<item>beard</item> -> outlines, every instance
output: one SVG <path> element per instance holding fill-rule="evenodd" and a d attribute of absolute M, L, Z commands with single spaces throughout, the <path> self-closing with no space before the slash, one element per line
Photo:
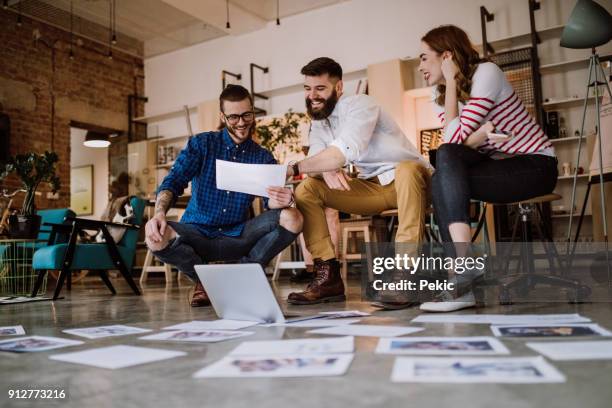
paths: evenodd
<path fill-rule="evenodd" d="M 313 120 L 320 120 L 325 119 L 330 116 L 334 109 L 338 101 L 338 97 L 337 93 L 335 89 L 333 89 L 332 93 L 328 99 L 321 99 L 323 98 L 314 99 L 318 102 L 322 102 L 323 106 L 317 110 L 313 110 L 312 105 L 312 100 L 307 97 L 305 101 L 308 114 Z"/>
<path fill-rule="evenodd" d="M 229 133 L 233 135 L 238 139 L 242 139 L 242 137 L 237 134 L 234 126 L 227 124 L 226 126 L 228 130 Z M 255 127 L 254 122 L 249 125 L 249 127 L 247 137 L 243 140 L 247 140 L 253 137 Z"/>

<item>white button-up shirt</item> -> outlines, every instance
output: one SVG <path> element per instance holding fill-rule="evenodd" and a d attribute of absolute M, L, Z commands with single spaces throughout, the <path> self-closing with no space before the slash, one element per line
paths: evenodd
<path fill-rule="evenodd" d="M 310 146 L 308 156 L 312 156 L 330 146 L 335 146 L 342 152 L 346 159 L 345 165 L 351 163 L 355 165 L 359 171 L 359 178 L 368 179 L 377 176 L 382 185 L 390 184 L 395 179 L 395 168 L 398 163 L 409 160 L 421 162 L 427 169 L 431 167 L 418 152 L 389 114 L 382 110 L 370 96 L 361 94 L 340 97 L 331 115 L 325 119 L 312 121 L 309 139 Z"/>

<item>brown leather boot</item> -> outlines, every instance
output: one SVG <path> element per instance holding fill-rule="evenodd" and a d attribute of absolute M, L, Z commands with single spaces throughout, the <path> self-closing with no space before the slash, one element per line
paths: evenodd
<path fill-rule="evenodd" d="M 293 269 L 290 278 L 290 282 L 295 283 L 310 283 L 313 279 L 315 275 L 314 272 L 314 265 L 306 265 L 305 269 Z"/>
<path fill-rule="evenodd" d="M 291 304 L 300 305 L 304 305 L 328 302 L 345 301 L 344 286 L 343 282 L 341 278 L 339 262 L 335 259 L 327 261 L 322 261 L 316 258 L 315 262 L 314 279 L 307 287 L 305 291 L 301 292 L 295 292 L 288 295 L 288 302 Z"/>
<path fill-rule="evenodd" d="M 191 307 L 200 307 L 212 305 L 211 304 L 210 300 L 201 282 L 200 283 L 199 279 L 194 289 L 193 296 L 191 302 Z"/>

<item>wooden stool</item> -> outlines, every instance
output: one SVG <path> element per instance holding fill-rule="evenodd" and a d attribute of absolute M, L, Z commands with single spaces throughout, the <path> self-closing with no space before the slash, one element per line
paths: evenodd
<path fill-rule="evenodd" d="M 379 224 L 384 222 L 381 218 L 377 223 L 377 220 L 371 217 L 365 217 L 363 218 L 357 218 L 341 220 L 340 224 L 341 234 L 341 248 L 340 257 L 342 278 L 346 282 L 348 271 L 348 267 L 347 265 L 349 260 L 362 260 L 362 255 L 358 252 L 349 252 L 349 239 L 351 238 L 351 234 L 362 232 L 364 236 L 364 241 L 366 244 L 372 242 L 378 242 L 381 231 L 387 227 Z"/>
<path fill-rule="evenodd" d="M 148 274 L 152 272 L 164 272 L 166 284 L 172 283 L 172 268 L 170 264 L 166 264 L 164 263 L 160 266 L 153 266 L 153 255 L 151 250 L 147 250 L 147 253 L 142 268 L 142 272 L 139 280 L 141 285 L 145 283 L 148 277 Z M 180 271 L 179 273 L 178 280 L 180 280 Z"/>

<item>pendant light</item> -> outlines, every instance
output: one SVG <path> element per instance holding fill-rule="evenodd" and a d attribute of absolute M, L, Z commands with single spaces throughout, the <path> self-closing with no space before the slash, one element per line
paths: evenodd
<path fill-rule="evenodd" d="M 110 144 L 109 138 L 107 134 L 105 134 L 93 131 L 88 131 L 85 138 L 84 146 L 95 148 L 107 148 Z"/>
<path fill-rule="evenodd" d="M 229 20 L 229 0 L 226 0 L 226 29 L 231 29 L 230 21 Z"/>
<path fill-rule="evenodd" d="M 280 0 L 277 0 L 276 9 L 277 14 L 276 19 L 276 25 L 279 26 L 280 26 L 280 19 L 279 6 Z"/>
<path fill-rule="evenodd" d="M 72 61 L 74 58 L 74 53 L 73 49 L 74 37 L 73 32 L 74 34 L 73 25 L 74 14 L 73 11 L 73 0 L 71 0 L 70 5 L 70 48 L 69 57 Z"/>

